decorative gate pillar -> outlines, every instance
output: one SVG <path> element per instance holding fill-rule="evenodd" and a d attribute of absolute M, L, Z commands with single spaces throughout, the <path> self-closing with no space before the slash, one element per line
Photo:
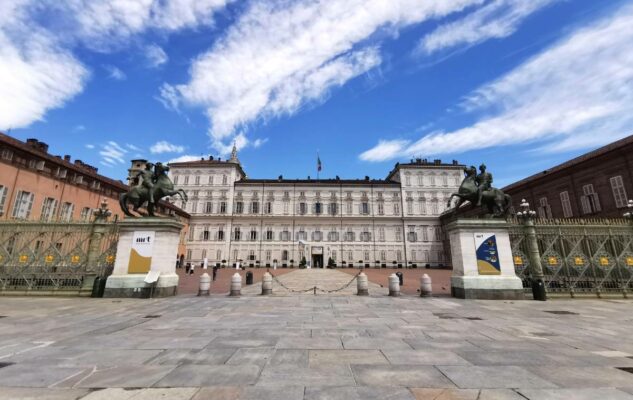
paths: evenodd
<path fill-rule="evenodd" d="M 515 274 L 510 241 L 508 224 L 504 220 L 494 219 L 457 219 L 447 225 L 447 231 L 449 236 L 453 268 L 453 273 L 451 279 L 451 293 L 453 297 L 468 299 L 515 300 L 524 299 L 524 292 L 522 282 Z"/>
<path fill-rule="evenodd" d="M 160 273 L 158 280 L 154 285 L 152 297 L 163 297 L 176 295 L 179 279 L 175 269 L 175 265 L 182 224 L 174 219 L 149 217 L 147 218 L 127 218 L 120 223 L 120 234 L 117 249 L 117 255 L 112 276 L 107 279 L 104 297 L 136 297 L 141 298 L 148 297 L 151 287 L 144 281 L 149 270 Z"/>

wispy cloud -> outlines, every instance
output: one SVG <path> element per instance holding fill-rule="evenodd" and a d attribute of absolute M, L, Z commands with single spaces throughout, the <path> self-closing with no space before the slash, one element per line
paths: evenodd
<path fill-rule="evenodd" d="M 181 153 L 185 151 L 185 147 L 183 146 L 173 144 L 166 141 L 159 141 L 150 147 L 150 151 L 152 154 L 173 153 Z"/>
<path fill-rule="evenodd" d="M 496 146 L 539 141 L 545 151 L 561 151 L 596 146 L 630 134 L 633 129 L 633 14 L 633 7 L 626 6 L 598 22 L 576 31 L 499 79 L 483 86 L 466 99 L 463 105 L 465 110 L 483 115 L 474 125 L 453 131 L 432 133 L 415 142 L 398 140 L 384 141 L 374 148 L 360 155 L 361 160 L 379 161 L 406 155 L 419 154 L 432 155 L 457 153 Z"/>
<path fill-rule="evenodd" d="M 103 67 L 106 71 L 108 73 L 108 77 L 111 79 L 115 80 L 120 81 L 127 79 L 127 76 L 122 70 L 115 66 L 109 65 L 104 65 Z"/>
<path fill-rule="evenodd" d="M 285 0 L 254 1 L 239 19 L 211 49 L 197 58 L 192 64 L 189 83 L 179 85 L 166 85 L 161 90 L 164 102 L 169 108 L 177 108 L 183 102 L 204 108 L 211 123 L 210 132 L 213 146 L 221 152 L 238 132 L 248 128 L 252 123 L 295 113 L 306 103 L 322 101 L 329 91 L 340 86 L 380 65 L 382 61 L 379 44 L 372 40 L 373 35 L 382 30 L 395 31 L 406 26 L 462 10 L 469 6 L 482 4 L 485 0 L 394 0 L 387 2 L 383 0 L 336 0 L 322 1 L 300 0 L 291 3 Z"/>
<path fill-rule="evenodd" d="M 183 155 L 169 160 L 168 163 L 188 162 L 193 161 L 197 161 L 204 157 L 201 156 L 189 155 Z"/>
<path fill-rule="evenodd" d="M 118 164 L 125 164 L 126 162 L 124 156 L 129 152 L 124 147 L 113 141 L 109 141 L 102 145 L 99 153 L 102 158 L 101 163 L 108 166 L 114 166 Z"/>
<path fill-rule="evenodd" d="M 155 44 L 151 44 L 145 48 L 145 56 L 147 60 L 148 64 L 151 68 L 156 68 L 166 63 L 169 58 L 163 49 L 159 46 Z"/>
<path fill-rule="evenodd" d="M 431 33 L 425 36 L 421 41 L 418 50 L 427 54 L 461 45 L 474 45 L 489 39 L 506 37 L 514 33 L 526 17 L 547 6 L 563 0 L 495 0 L 485 6 L 456 21 L 442 25 Z"/>
<path fill-rule="evenodd" d="M 88 149 L 95 149 L 95 145 L 91 144 L 87 144 L 84 146 Z"/>

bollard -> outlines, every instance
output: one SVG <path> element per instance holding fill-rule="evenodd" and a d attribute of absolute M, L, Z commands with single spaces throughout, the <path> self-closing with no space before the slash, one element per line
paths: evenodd
<path fill-rule="evenodd" d="M 204 272 L 200 277 L 200 281 L 199 288 L 198 296 L 208 296 L 210 290 L 211 278 L 208 273 Z"/>
<path fill-rule="evenodd" d="M 428 297 L 432 296 L 432 281 L 430 277 L 426 274 L 424 274 L 420 279 L 420 297 Z"/>
<path fill-rule="evenodd" d="M 242 279 L 239 273 L 236 273 L 232 276 L 231 281 L 230 296 L 240 296 L 241 294 L 241 283 Z"/>
<path fill-rule="evenodd" d="M 272 276 L 269 272 L 265 272 L 263 276 L 262 281 L 262 295 L 271 295 L 272 293 Z"/>
<path fill-rule="evenodd" d="M 397 275 L 392 273 L 389 277 L 389 296 L 399 296 L 400 294 L 400 290 L 399 279 Z"/>
<path fill-rule="evenodd" d="M 361 272 L 357 277 L 357 295 L 362 296 L 367 296 L 368 294 L 368 279 L 365 273 Z"/>

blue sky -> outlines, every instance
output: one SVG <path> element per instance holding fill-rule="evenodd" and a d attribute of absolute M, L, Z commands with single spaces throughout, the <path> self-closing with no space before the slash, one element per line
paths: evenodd
<path fill-rule="evenodd" d="M 183 160 L 212 155 L 226 157 L 233 143 L 237 143 L 244 168 L 252 178 L 316 176 L 316 151 L 324 164 L 321 177 L 384 178 L 395 162 L 417 157 L 459 161 L 466 164 L 487 163 L 499 187 L 632 133 L 633 129 L 633 1 L 557 0 L 172 0 L 64 0 L 4 0 L 0 8 L 0 106 L 0 130 L 22 139 L 36 137 L 49 143 L 54 154 L 68 154 L 98 167 L 102 174 L 123 180 L 130 159 Z"/>

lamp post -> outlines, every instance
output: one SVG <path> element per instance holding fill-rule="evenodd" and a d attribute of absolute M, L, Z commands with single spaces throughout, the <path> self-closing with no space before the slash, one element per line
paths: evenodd
<path fill-rule="evenodd" d="M 633 224 L 633 198 L 632 200 L 628 200 L 627 207 L 628 211 L 627 212 L 623 214 L 623 217 L 629 221 L 629 223 Z"/>
<path fill-rule="evenodd" d="M 529 260 L 531 268 L 533 300 L 546 301 L 547 297 L 544 282 L 544 277 L 538 245 L 534 220 L 536 213 L 535 211 L 530 209 L 529 203 L 523 198 L 520 205 L 521 209 L 516 215 L 524 223 L 527 239 Z"/>

